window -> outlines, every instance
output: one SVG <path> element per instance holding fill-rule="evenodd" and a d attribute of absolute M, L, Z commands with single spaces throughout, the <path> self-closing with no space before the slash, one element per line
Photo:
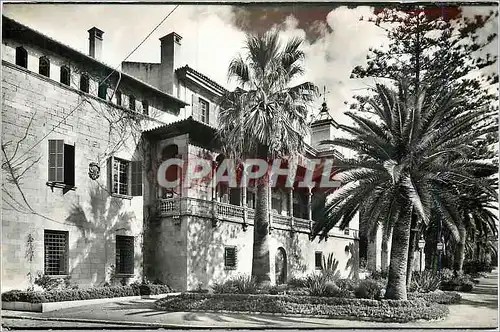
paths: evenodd
<path fill-rule="evenodd" d="M 49 158 L 48 165 L 49 169 L 48 180 L 49 182 L 60 183 L 70 186 L 74 186 L 75 182 L 75 148 L 73 145 L 65 144 L 63 140 L 49 140 Z"/>
<path fill-rule="evenodd" d="M 68 274 L 68 232 L 64 231 L 44 230 L 44 271 L 45 275 L 64 275 Z"/>
<path fill-rule="evenodd" d="M 129 98 L 129 109 L 135 111 L 135 97 L 132 95 L 130 95 Z"/>
<path fill-rule="evenodd" d="M 40 74 L 46 77 L 50 77 L 50 62 L 48 58 L 44 56 L 39 58 L 39 74 Z"/>
<path fill-rule="evenodd" d="M 282 211 L 282 201 L 281 196 L 277 197 L 272 197 L 271 204 L 271 205 L 273 212 L 281 213 Z M 278 193 L 280 194 L 279 191 Z"/>
<path fill-rule="evenodd" d="M 199 98 L 199 102 L 201 115 L 201 121 L 205 123 L 209 123 L 209 103 L 201 98 Z"/>
<path fill-rule="evenodd" d="M 149 105 L 147 101 L 145 99 L 143 102 L 142 100 L 143 114 L 145 115 L 149 115 Z"/>
<path fill-rule="evenodd" d="M 84 92 L 89 93 L 89 76 L 86 74 L 82 74 L 80 78 L 80 90 Z"/>
<path fill-rule="evenodd" d="M 107 98 L 107 92 L 108 86 L 105 84 L 100 84 L 98 88 L 98 97 L 104 100 L 108 99 Z"/>
<path fill-rule="evenodd" d="M 15 61 L 16 59 L 16 65 L 26 68 L 27 68 L 28 57 L 26 49 L 23 47 L 17 47 L 16 50 L 16 56 Z"/>
<path fill-rule="evenodd" d="M 134 236 L 124 236 L 116 235 L 116 274 L 134 274 Z"/>
<path fill-rule="evenodd" d="M 321 251 L 317 251 L 316 253 L 315 251 L 315 269 L 320 270 L 322 269 L 322 261 L 323 255 Z"/>
<path fill-rule="evenodd" d="M 225 247 L 224 254 L 224 264 L 225 268 L 230 269 L 234 269 L 236 268 L 237 258 L 236 251 L 236 247 L 232 246 L 234 247 Z"/>
<path fill-rule="evenodd" d="M 253 192 L 249 191 L 247 191 L 247 207 L 251 208 L 255 208 L 255 194 Z"/>
<path fill-rule="evenodd" d="M 60 70 L 60 81 L 61 83 L 69 86 L 70 84 L 70 68 L 66 66 L 62 66 Z"/>
<path fill-rule="evenodd" d="M 132 196 L 142 196 L 142 166 L 140 162 L 132 162 L 131 177 L 131 192 Z"/>
<path fill-rule="evenodd" d="M 350 233 L 350 232 L 349 228 L 345 228 L 347 229 L 344 229 L 344 235 L 349 235 Z"/>
<path fill-rule="evenodd" d="M 110 185 L 110 190 L 112 194 L 115 194 L 129 196 L 142 196 L 142 161 L 129 161 L 113 157 L 111 157 L 108 162 Z"/>
<path fill-rule="evenodd" d="M 116 104 L 121 106 L 122 104 L 122 95 L 121 91 L 116 91 Z"/>

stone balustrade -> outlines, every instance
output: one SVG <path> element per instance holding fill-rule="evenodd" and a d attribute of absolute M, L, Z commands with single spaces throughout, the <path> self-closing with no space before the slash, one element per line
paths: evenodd
<path fill-rule="evenodd" d="M 179 198 L 159 199 L 157 208 L 160 217 L 166 217 L 186 215 L 191 215 L 208 218 L 215 217 L 221 220 L 225 220 L 234 222 L 243 223 L 244 213 L 244 207 L 230 204 L 205 200 L 196 198 L 184 197 Z M 273 228 L 291 230 L 293 224 L 293 230 L 306 233 L 310 233 L 310 221 L 306 219 L 280 215 L 281 214 L 272 213 L 271 223 Z M 347 229 L 341 230 L 336 226 L 330 231 L 330 235 L 358 238 L 358 230 L 352 229 Z M 253 222 L 255 215 L 255 210 L 251 208 L 247 208 L 247 223 L 253 226 Z"/>

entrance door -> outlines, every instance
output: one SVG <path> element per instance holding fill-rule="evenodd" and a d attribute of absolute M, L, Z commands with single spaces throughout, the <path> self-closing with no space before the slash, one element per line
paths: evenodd
<path fill-rule="evenodd" d="M 275 277 L 276 283 L 277 285 L 286 283 L 287 275 L 287 266 L 286 253 L 284 249 L 285 248 L 280 247 L 277 251 L 275 259 Z"/>

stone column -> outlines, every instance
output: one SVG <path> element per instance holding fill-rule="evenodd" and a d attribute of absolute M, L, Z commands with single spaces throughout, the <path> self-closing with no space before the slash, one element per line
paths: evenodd
<path fill-rule="evenodd" d="M 288 200 L 289 202 L 288 211 L 290 219 L 290 225 L 293 231 L 294 227 L 293 210 L 293 187 L 291 188 L 289 188 L 289 192 L 288 195 L 289 199 Z"/>
<path fill-rule="evenodd" d="M 312 214 L 312 191 L 310 187 L 308 187 L 307 190 L 307 210 L 309 223 L 309 227 L 312 232 L 313 225 Z"/>
<path fill-rule="evenodd" d="M 245 227 L 247 224 L 248 213 L 247 208 L 247 188 L 246 184 L 247 178 L 246 169 L 247 168 L 243 167 L 241 180 L 240 184 L 241 196 L 243 211 L 243 223 Z"/>

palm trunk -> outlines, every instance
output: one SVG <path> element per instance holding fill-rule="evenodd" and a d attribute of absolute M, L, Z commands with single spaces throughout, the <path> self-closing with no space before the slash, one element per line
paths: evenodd
<path fill-rule="evenodd" d="M 411 231 L 410 235 L 409 246 L 408 258 L 407 267 L 407 279 L 406 283 L 407 287 L 410 287 L 412 278 L 413 267 L 413 263 L 415 258 L 415 252 L 417 245 L 418 233 L 415 231 Z M 413 223 L 411 227 L 414 227 Z"/>
<path fill-rule="evenodd" d="M 464 225 L 460 223 L 458 226 L 460 237 L 455 254 L 456 253 L 454 269 L 457 273 L 461 273 L 463 270 L 463 265 L 465 257 L 465 250 L 467 234 L 466 229 Z"/>
<path fill-rule="evenodd" d="M 387 289 L 385 295 L 386 299 L 403 300 L 407 300 L 406 282 L 406 278 L 408 258 L 408 252 L 410 239 L 411 211 L 401 219 L 397 221 L 393 229 L 391 245 L 391 253 Z"/>
<path fill-rule="evenodd" d="M 257 181 L 255 214 L 254 223 L 253 246 L 252 275 L 256 280 L 259 286 L 265 286 L 270 284 L 270 265 L 269 242 L 269 218 L 268 197 L 270 188 L 269 187 L 269 180 L 267 174 Z"/>
<path fill-rule="evenodd" d="M 381 248 L 381 271 L 387 271 L 388 267 L 389 256 L 388 249 L 388 244 L 390 236 L 390 234 L 386 233 L 385 229 L 383 229 L 382 241 Z"/>

